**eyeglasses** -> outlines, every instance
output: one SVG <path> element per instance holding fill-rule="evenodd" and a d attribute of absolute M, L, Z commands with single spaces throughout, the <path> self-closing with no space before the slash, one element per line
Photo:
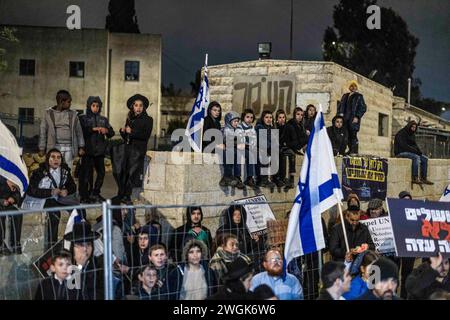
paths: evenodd
<path fill-rule="evenodd" d="M 282 262 L 282 259 L 280 257 L 276 257 L 274 258 L 268 259 L 268 262 L 273 263 L 278 263 Z"/>

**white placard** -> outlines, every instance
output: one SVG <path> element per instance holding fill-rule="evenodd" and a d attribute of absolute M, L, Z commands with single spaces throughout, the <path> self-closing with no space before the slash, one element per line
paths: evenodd
<path fill-rule="evenodd" d="M 395 246 L 390 217 L 386 216 L 386 217 L 375 218 L 364 220 L 360 220 L 361 223 L 367 226 L 369 230 L 373 240 L 376 250 L 381 253 L 390 253 L 395 252 Z"/>
<path fill-rule="evenodd" d="M 266 196 L 262 195 L 252 197 L 233 201 L 236 203 L 243 205 L 247 213 L 246 223 L 250 233 L 256 233 L 259 235 L 267 233 L 267 220 L 276 220 L 274 215 L 269 205 L 270 204 L 260 204 L 257 202 L 267 202 Z"/>
<path fill-rule="evenodd" d="M 330 112 L 330 93 L 328 92 L 298 92 L 296 95 L 296 106 L 298 106 L 305 110 L 307 105 L 312 104 L 318 109 L 319 104 L 321 104 L 323 109 L 323 113 L 325 113 L 326 114 Z"/>

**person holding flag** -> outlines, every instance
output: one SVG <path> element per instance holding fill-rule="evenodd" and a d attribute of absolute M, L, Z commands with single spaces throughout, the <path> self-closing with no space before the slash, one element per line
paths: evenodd
<path fill-rule="evenodd" d="M 27 168 L 22 158 L 22 149 L 18 146 L 16 138 L 4 123 L 0 120 L 0 135 L 2 138 L 0 142 L 0 211 L 7 211 L 16 210 L 15 205 L 19 204 L 21 198 L 27 189 L 29 182 Z M 10 233 L 10 243 L 13 253 L 22 254 L 20 240 L 22 225 L 22 214 L 11 216 Z M 9 250 L 4 242 L 6 215 L 0 219 L 0 242 L 1 240 L 0 254 L 10 254 Z"/>
<path fill-rule="evenodd" d="M 297 192 L 293 207 L 290 214 L 284 252 L 285 263 L 284 266 L 288 265 L 293 258 L 320 250 L 325 247 L 325 241 L 321 217 L 321 213 L 337 204 L 339 205 L 343 197 L 335 164 L 333 155 L 333 151 L 330 140 L 327 134 L 321 105 L 319 105 L 319 111 L 314 122 L 314 126 L 311 131 L 301 171 L 300 180 L 297 187 Z M 342 210 L 339 206 L 342 221 Z M 286 267 L 284 269 L 286 275 Z"/>

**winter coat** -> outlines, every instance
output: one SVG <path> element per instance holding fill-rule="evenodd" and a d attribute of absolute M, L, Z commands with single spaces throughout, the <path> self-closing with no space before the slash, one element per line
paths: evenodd
<path fill-rule="evenodd" d="M 414 121 L 410 121 L 405 127 L 399 130 L 395 136 L 394 143 L 394 153 L 397 157 L 397 155 L 404 152 L 408 152 L 419 155 L 422 155 L 422 153 L 416 142 L 415 137 L 415 132 L 411 132 L 411 126 L 418 124 Z"/>
<path fill-rule="evenodd" d="M 345 221 L 345 226 L 349 247 L 351 249 L 360 246 L 364 243 L 367 243 L 369 247 L 368 250 L 376 250 L 370 234 L 368 227 L 361 223 L 357 225 L 354 231 L 351 226 L 346 219 Z M 342 225 L 339 223 L 332 227 L 330 238 L 330 252 L 334 260 L 344 260 L 346 252 L 346 248 Z"/>
<path fill-rule="evenodd" d="M 104 300 L 104 285 L 103 256 L 99 257 L 91 257 L 81 271 L 81 289 L 77 290 L 76 299 L 79 300 Z"/>
<path fill-rule="evenodd" d="M 261 140 L 262 138 L 263 133 L 261 132 L 260 134 L 260 131 L 264 130 L 268 130 L 266 132 L 266 151 L 268 156 L 272 155 L 271 154 L 271 131 L 273 128 L 273 126 L 266 126 L 263 121 L 263 119 L 259 119 L 255 127 L 255 130 L 257 134 L 257 143 L 258 151 L 263 149 L 262 148 L 263 144 L 262 146 L 263 141 Z"/>
<path fill-rule="evenodd" d="M 241 219 L 239 224 L 233 223 L 233 216 L 234 208 L 229 206 L 225 213 L 224 220 L 224 224 L 217 229 L 216 234 L 216 239 L 224 235 L 229 234 L 233 234 L 237 237 L 239 244 L 240 251 L 246 255 L 251 254 L 253 250 L 256 251 L 258 250 L 258 244 L 251 237 L 248 229 L 246 223 L 246 219 L 247 215 L 246 211 L 242 206 L 241 213 Z"/>
<path fill-rule="evenodd" d="M 70 172 L 70 168 L 65 164 L 61 164 L 61 177 L 60 182 L 58 186 L 52 184 L 52 187 L 48 189 L 40 188 L 39 185 L 42 179 L 50 176 L 49 166 L 45 163 L 42 163 L 39 168 L 34 171 L 31 176 L 29 186 L 26 193 L 31 196 L 37 198 L 52 198 L 52 189 L 58 188 L 61 189 L 67 189 L 68 195 L 74 195 L 76 192 L 76 185 L 74 180 Z"/>
<path fill-rule="evenodd" d="M 345 153 L 348 143 L 348 132 L 344 127 L 344 126 L 340 128 L 339 129 L 335 127 L 335 122 L 338 117 L 336 115 L 332 120 L 332 126 L 331 126 L 327 128 L 327 132 L 331 142 L 334 156 L 338 155 L 337 154 L 341 155 L 345 155 Z"/>
<path fill-rule="evenodd" d="M 140 115 L 136 116 L 131 112 L 129 114 L 127 118 L 125 126 L 129 126 L 131 129 L 131 133 L 129 134 L 123 131 L 120 132 L 122 137 L 125 141 L 127 145 L 131 146 L 131 152 L 136 153 L 142 156 L 142 157 L 146 154 L 148 141 L 150 138 L 153 126 L 153 118 L 151 117 L 144 111 Z"/>
<path fill-rule="evenodd" d="M 40 125 L 39 145 L 39 149 L 48 151 L 56 146 L 56 131 L 54 119 L 55 118 L 50 115 L 56 110 L 56 106 L 46 110 Z M 77 111 L 73 110 L 68 110 L 69 114 L 71 135 L 72 139 L 72 153 L 74 156 L 78 154 L 79 149 L 85 146 L 82 128 L 80 124 Z"/>
<path fill-rule="evenodd" d="M 363 95 L 357 92 L 355 92 L 350 95 L 350 93 L 345 93 L 342 97 L 340 102 L 337 108 L 337 114 L 344 118 L 344 123 L 351 123 L 349 128 L 353 131 L 359 131 L 360 127 L 361 119 L 365 113 L 367 109 L 364 99 Z M 357 117 L 359 119 L 358 123 L 352 123 L 353 118 Z"/>
<path fill-rule="evenodd" d="M 187 262 L 181 262 L 177 266 L 169 275 L 168 281 L 169 285 L 169 293 L 170 291 L 169 300 L 179 300 L 183 285 L 184 277 L 186 270 Z M 208 265 L 208 260 L 201 260 L 201 266 L 204 271 L 205 280 L 208 288 L 207 297 L 211 296 L 217 292 L 218 282 L 215 273 Z"/>
<path fill-rule="evenodd" d="M 244 122 L 241 122 L 238 126 L 239 135 L 243 138 L 243 143 L 245 143 L 246 149 L 249 149 L 256 148 L 257 144 L 257 137 L 255 129 L 252 125 L 248 125 Z"/>
<path fill-rule="evenodd" d="M 3 201 L 8 199 L 10 197 L 14 199 L 14 204 L 12 205 L 17 205 L 21 199 L 20 193 L 18 189 L 17 188 L 14 192 L 8 187 L 7 183 L 7 179 L 2 176 L 0 176 L 0 211 L 8 211 L 11 206 L 4 207 L 3 202 Z"/>
<path fill-rule="evenodd" d="M 407 277 L 406 282 L 406 288 L 408 295 L 408 300 L 428 300 L 431 294 L 439 290 L 450 292 L 450 279 L 448 275 L 441 283 L 435 279 L 440 275 L 436 270 L 432 269 L 430 263 L 424 261 L 420 266 L 413 270 L 411 274 Z"/>
<path fill-rule="evenodd" d="M 102 106 L 102 102 L 99 97 L 89 97 L 87 103 L 86 114 L 79 117 L 83 132 L 85 143 L 86 151 L 86 155 L 93 156 L 100 156 L 105 155 L 107 146 L 107 142 L 106 138 L 114 137 L 115 133 L 108 120 L 106 117 L 100 115 Z M 98 113 L 94 114 L 91 110 L 91 104 L 96 101 L 99 105 L 99 109 Z M 96 127 L 100 127 L 108 129 L 108 133 L 104 135 L 92 129 Z"/>
<path fill-rule="evenodd" d="M 191 216 L 189 211 L 187 209 L 186 216 L 186 223 L 175 230 L 173 237 L 171 241 L 170 249 L 170 253 L 173 259 L 177 262 L 182 261 L 182 254 L 184 246 L 186 242 L 192 239 L 197 239 L 198 235 L 195 235 L 192 226 Z M 206 245 L 209 250 L 211 250 L 212 244 L 212 238 L 211 233 L 209 229 L 201 225 L 201 229 L 206 233 L 206 241 L 203 241 Z M 200 223 L 203 219 L 203 212 L 202 217 Z"/>
<path fill-rule="evenodd" d="M 218 279 L 220 283 L 223 283 L 223 278 L 228 272 L 229 265 L 239 257 L 246 261 L 250 264 L 253 261 L 249 257 L 240 252 L 233 254 L 225 251 L 222 247 L 218 247 L 217 251 L 211 259 L 209 265 L 210 268 L 214 270 Z"/>
<path fill-rule="evenodd" d="M 233 146 L 235 150 L 236 149 L 238 144 L 242 144 L 245 143 L 245 139 L 241 134 L 241 130 L 232 127 L 231 122 L 234 119 L 239 118 L 239 114 L 236 112 L 232 111 L 228 113 L 227 113 L 225 117 L 225 126 L 223 132 L 224 133 L 223 138 L 224 138 L 223 143 L 227 146 L 225 147 L 230 148 Z M 233 141 L 234 146 L 233 144 L 232 146 L 227 145 L 227 143 Z"/>
<path fill-rule="evenodd" d="M 352 279 L 349 291 L 343 294 L 343 297 L 347 300 L 353 300 L 357 299 L 363 295 L 368 291 L 368 287 L 366 282 L 362 279 L 360 275 L 357 275 Z"/>
<path fill-rule="evenodd" d="M 305 129 L 302 123 L 297 123 L 296 119 L 292 119 L 287 122 L 286 127 L 286 132 L 285 136 L 286 146 L 298 153 L 308 142 L 308 137 Z"/>
<path fill-rule="evenodd" d="M 77 300 L 77 289 L 69 289 L 67 286 L 67 280 L 65 280 L 61 283 L 53 276 L 41 280 L 37 288 L 35 293 L 34 300 Z"/>
<path fill-rule="evenodd" d="M 222 115 L 221 112 L 217 119 L 214 119 L 211 114 L 211 110 L 212 106 L 207 108 L 207 115 L 204 119 L 203 128 L 203 137 L 205 136 L 205 132 L 210 129 L 214 129 L 221 130 L 221 125 L 220 123 Z M 211 140 L 213 141 L 206 141 L 203 138 L 202 143 L 202 150 L 204 150 L 208 145 L 212 143 L 220 144 L 223 142 L 219 141 L 215 142 L 214 139 Z"/>

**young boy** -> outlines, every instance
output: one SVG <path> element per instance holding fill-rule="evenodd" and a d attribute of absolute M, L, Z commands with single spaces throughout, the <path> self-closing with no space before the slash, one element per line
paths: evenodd
<path fill-rule="evenodd" d="M 68 276 L 70 275 L 71 257 L 70 252 L 62 251 L 52 256 L 50 269 L 52 273 L 52 276 L 44 279 L 39 284 L 35 295 L 34 300 L 76 300 L 77 292 L 76 288 L 69 288 L 67 281 Z M 76 286 L 76 281 L 74 283 Z"/>
<path fill-rule="evenodd" d="M 84 138 L 86 146 L 86 153 L 81 159 L 80 175 L 79 180 L 79 192 L 82 203 L 93 203 L 105 201 L 100 192 L 103 182 L 105 174 L 105 168 L 104 161 L 106 150 L 107 140 L 115 135 L 114 131 L 106 117 L 100 115 L 102 107 L 102 102 L 99 96 L 90 96 L 87 101 L 86 115 L 80 117 L 80 121 L 83 131 Z M 96 172 L 96 179 L 94 185 L 93 181 L 94 167 Z"/>
<path fill-rule="evenodd" d="M 257 147 L 257 139 L 256 132 L 253 126 L 253 123 L 255 119 L 254 113 L 252 109 L 245 109 L 242 114 L 241 118 L 241 122 L 238 126 L 239 133 L 245 143 L 245 155 L 246 179 L 244 184 L 250 187 L 254 187 L 256 186 L 254 178 L 255 174 L 255 168 L 257 152 L 256 145 Z"/>
<path fill-rule="evenodd" d="M 245 146 L 239 133 L 238 126 L 241 118 L 237 112 L 232 111 L 227 113 L 225 117 L 224 139 L 225 149 L 223 155 L 224 175 L 219 184 L 222 187 L 231 186 L 240 189 L 244 188 L 241 178 L 241 168 L 237 161 L 238 157 L 238 150 L 244 150 Z"/>
<path fill-rule="evenodd" d="M 273 189 L 276 186 L 273 182 L 269 180 L 267 173 L 263 175 L 261 169 L 266 167 L 270 167 L 270 162 L 267 164 L 262 164 L 261 159 L 262 154 L 261 152 L 263 145 L 266 150 L 265 155 L 269 157 L 271 156 L 271 131 L 273 128 L 273 116 L 271 111 L 266 110 L 262 112 L 260 120 L 256 124 L 255 128 L 257 135 L 258 154 L 257 161 L 256 171 L 257 179 L 257 186 L 265 187 Z M 266 137 L 265 147 L 263 142 L 264 133 L 266 134 L 265 139 Z"/>
<path fill-rule="evenodd" d="M 143 266 L 139 269 L 138 275 L 139 285 L 136 293 L 140 300 L 158 300 L 159 289 L 158 282 L 158 276 L 156 268 L 153 266 L 148 264 Z"/>

